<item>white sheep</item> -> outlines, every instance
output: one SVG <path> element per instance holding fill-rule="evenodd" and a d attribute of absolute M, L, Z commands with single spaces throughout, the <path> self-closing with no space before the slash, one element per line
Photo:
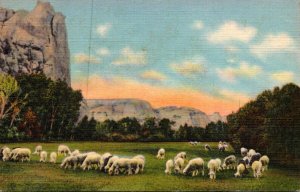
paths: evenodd
<path fill-rule="evenodd" d="M 48 162 L 52 163 L 56 163 L 57 157 L 57 153 L 55 152 L 51 152 L 50 157 L 50 161 Z"/>
<path fill-rule="evenodd" d="M 254 149 L 250 149 L 247 154 L 247 156 L 251 159 L 252 156 L 256 154 L 256 151 Z"/>
<path fill-rule="evenodd" d="M 35 147 L 35 151 L 32 153 L 35 154 L 40 155 L 40 154 L 42 151 L 42 146 L 40 145 L 38 145 Z"/>
<path fill-rule="evenodd" d="M 170 159 L 166 162 L 166 166 L 165 173 L 167 174 L 171 174 L 172 172 L 173 167 L 174 169 L 174 160 Z"/>
<path fill-rule="evenodd" d="M 110 174 L 108 175 L 117 175 L 119 174 L 121 169 L 125 169 L 125 173 L 127 170 L 129 176 L 130 175 L 132 174 L 131 163 L 131 159 L 127 158 L 118 158 L 118 160 L 117 158 L 109 169 L 108 173 Z"/>
<path fill-rule="evenodd" d="M 262 168 L 262 163 L 259 161 L 255 161 L 253 162 L 251 168 L 252 166 L 253 174 L 254 178 L 258 178 L 261 177 L 262 172 L 261 174 Z"/>
<path fill-rule="evenodd" d="M 4 161 L 8 161 L 10 156 L 11 151 L 10 148 L 6 147 L 4 147 L 2 151 L 3 156 L 2 159 Z"/>
<path fill-rule="evenodd" d="M 212 159 L 208 162 L 207 166 L 209 170 L 209 173 L 208 174 L 211 180 L 215 180 L 216 178 L 216 173 L 219 167 L 219 164 L 217 160 L 213 159 Z"/>
<path fill-rule="evenodd" d="M 192 173 L 192 176 L 196 176 L 198 175 L 200 170 L 202 170 L 202 176 L 204 176 L 204 160 L 201 158 L 193 158 L 195 159 L 191 159 L 188 163 L 186 167 L 184 168 L 183 173 L 183 174 L 188 175 L 186 174 Z"/>
<path fill-rule="evenodd" d="M 265 155 L 263 156 L 258 160 L 262 163 L 262 172 L 266 170 L 268 170 L 268 166 L 269 162 L 270 161 L 268 156 Z"/>
<path fill-rule="evenodd" d="M 94 165 L 99 168 L 100 166 L 101 155 L 96 153 L 91 153 L 93 154 L 88 154 L 83 162 L 81 166 L 82 169 L 84 170 L 88 169 L 88 170 L 92 168 L 92 165 Z"/>
<path fill-rule="evenodd" d="M 62 144 L 58 146 L 58 155 L 63 154 L 64 154 L 64 156 L 72 154 L 71 153 L 71 152 L 68 146 Z"/>
<path fill-rule="evenodd" d="M 100 163 L 100 167 L 99 168 L 101 172 L 107 164 L 109 160 L 113 155 L 110 153 L 105 153 L 101 156 Z"/>
<path fill-rule="evenodd" d="M 211 151 L 211 147 L 207 144 L 204 145 L 205 151 Z"/>
<path fill-rule="evenodd" d="M 78 160 L 76 156 L 67 156 L 69 157 L 65 157 L 62 162 L 60 166 L 60 167 L 65 169 L 70 168 L 74 167 L 73 168 L 75 171 L 78 161 Z"/>
<path fill-rule="evenodd" d="M 249 149 L 242 147 L 240 150 L 242 158 L 243 157 L 247 156 L 248 150 Z"/>
<path fill-rule="evenodd" d="M 40 154 L 40 162 L 46 162 L 47 156 L 47 152 L 45 151 L 41 151 Z"/>
<path fill-rule="evenodd" d="M 220 152 L 224 152 L 225 150 L 225 146 L 224 146 L 222 141 L 219 141 L 218 145 L 218 149 Z"/>
<path fill-rule="evenodd" d="M 181 158 L 185 160 L 187 157 L 187 156 L 186 152 L 180 152 L 175 156 L 174 160 L 178 159 L 176 158 Z"/>
<path fill-rule="evenodd" d="M 80 151 L 77 149 L 73 151 L 73 153 L 72 151 L 70 155 L 72 156 L 76 156 L 80 154 Z"/>
<path fill-rule="evenodd" d="M 221 165 L 222 163 L 221 159 L 219 158 L 214 159 L 216 160 L 219 166 L 218 169 L 218 171 L 221 171 L 222 169 Z"/>
<path fill-rule="evenodd" d="M 233 175 L 236 177 L 241 177 L 246 169 L 245 165 L 241 163 L 241 165 L 240 163 L 237 167 L 237 172 Z"/>
<path fill-rule="evenodd" d="M 177 173 L 182 173 L 182 172 L 184 168 L 184 159 L 181 157 L 177 157 L 174 161 L 174 171 L 177 175 Z"/>
<path fill-rule="evenodd" d="M 118 156 L 114 156 L 110 158 L 107 164 L 104 168 L 104 171 L 107 172 L 108 172 L 108 171 L 116 159 L 120 159 L 119 158 Z"/>
<path fill-rule="evenodd" d="M 24 161 L 30 161 L 31 150 L 28 148 L 17 148 L 13 150 L 12 149 L 13 154 L 12 159 L 16 161 L 20 161 L 21 159 L 22 163 Z"/>
<path fill-rule="evenodd" d="M 223 163 L 222 168 L 224 169 L 228 168 L 226 169 L 235 169 L 236 167 L 236 157 L 233 155 L 231 155 L 225 158 Z"/>
<path fill-rule="evenodd" d="M 158 150 L 157 157 L 156 155 L 157 159 L 164 159 L 165 157 L 165 149 L 161 148 Z"/>
<path fill-rule="evenodd" d="M 141 172 L 143 172 L 145 165 L 145 157 L 141 155 L 136 155 L 138 156 L 133 157 L 130 162 L 131 164 L 131 169 L 135 172 L 133 173 L 137 174 Z"/>

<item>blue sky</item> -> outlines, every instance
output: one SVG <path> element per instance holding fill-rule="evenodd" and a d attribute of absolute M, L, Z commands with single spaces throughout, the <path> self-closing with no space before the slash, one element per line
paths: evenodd
<path fill-rule="evenodd" d="M 188 90 L 226 102 L 229 101 L 234 103 L 245 102 L 265 89 L 289 82 L 300 83 L 300 66 L 298 53 L 300 28 L 299 0 L 280 1 L 276 0 L 250 1 L 226 0 L 222 1 L 214 0 L 154 0 L 150 1 L 142 0 L 89 0 L 82 1 L 76 0 L 50 1 L 56 11 L 62 12 L 66 17 L 69 45 L 71 56 L 71 70 L 72 86 L 82 89 L 86 98 L 111 98 L 134 97 L 150 100 L 153 105 L 158 106 L 163 105 L 157 97 L 152 102 L 150 97 L 144 97 L 134 91 L 124 94 L 113 92 L 117 89 L 107 90 L 101 90 L 101 84 L 108 84 L 112 87 L 116 86 L 128 89 L 134 84 L 134 89 L 144 91 L 142 87 L 149 86 L 149 92 L 157 88 L 184 92 Z M 8 8 L 32 10 L 37 1 L 24 0 L 0 0 L 0 6 Z M 87 89 L 86 81 L 97 81 L 96 88 L 92 86 Z M 205 107 L 190 103 L 191 107 L 202 108 Z M 177 100 L 173 105 L 181 105 Z"/>

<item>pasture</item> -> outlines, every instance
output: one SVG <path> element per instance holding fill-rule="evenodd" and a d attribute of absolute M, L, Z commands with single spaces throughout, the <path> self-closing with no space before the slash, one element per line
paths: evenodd
<path fill-rule="evenodd" d="M 126 175 L 110 176 L 97 170 L 83 171 L 79 169 L 75 170 L 64 170 L 59 167 L 60 163 L 64 157 L 59 155 L 57 164 L 44 163 L 40 163 L 38 155 L 31 155 L 31 161 L 22 163 L 20 162 L 4 162 L 0 161 L 0 191 L 85 191 L 140 191 L 164 191 L 195 190 L 199 191 L 216 190 L 264 190 L 289 191 L 300 190 L 300 175 L 299 171 L 289 170 L 283 167 L 276 167 L 272 166 L 272 158 L 268 171 L 264 172 L 262 178 L 258 179 L 253 178 L 252 170 L 247 176 L 240 178 L 234 178 L 235 170 L 227 170 L 217 173 L 217 180 L 210 182 L 207 169 L 203 178 L 201 174 L 195 177 L 179 175 L 167 175 L 164 173 L 165 167 L 165 163 L 168 159 L 173 158 L 179 151 L 186 151 L 188 160 L 195 157 L 202 157 L 207 164 L 209 159 L 218 157 L 223 158 L 233 153 L 231 148 L 224 153 L 219 153 L 217 149 L 217 143 L 209 143 L 214 149 L 210 152 L 205 151 L 202 142 L 197 146 L 192 146 L 188 143 L 171 142 L 129 143 L 107 142 L 63 142 L 69 146 L 71 150 L 78 149 L 81 151 L 95 151 L 100 153 L 109 152 L 121 156 L 133 156 L 140 153 L 146 157 L 146 165 L 143 173 L 136 175 Z M 48 159 L 50 152 L 57 151 L 58 143 L 10 143 L 12 144 L 4 144 L 9 147 L 29 147 L 33 152 L 36 145 L 41 144 L 48 153 Z M 166 148 L 166 158 L 163 160 L 157 160 L 155 156 L 160 147 Z"/>

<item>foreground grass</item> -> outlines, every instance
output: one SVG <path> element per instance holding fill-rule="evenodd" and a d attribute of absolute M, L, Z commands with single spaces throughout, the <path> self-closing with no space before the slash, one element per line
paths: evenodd
<path fill-rule="evenodd" d="M 217 180 L 213 182 L 209 180 L 206 169 L 205 177 L 199 176 L 195 177 L 176 175 L 165 175 L 164 172 L 166 159 L 173 158 L 179 151 L 186 151 L 189 159 L 196 157 L 202 157 L 207 162 L 210 158 L 223 157 L 233 153 L 229 151 L 223 154 L 219 154 L 217 150 L 217 143 L 209 143 L 215 149 L 211 152 L 204 151 L 203 144 L 196 146 L 191 146 L 187 143 L 113 143 L 91 142 L 65 142 L 72 150 L 77 149 L 81 151 L 96 151 L 100 153 L 109 152 L 122 156 L 132 156 L 140 153 L 146 157 L 146 165 L 144 173 L 137 175 L 130 175 L 110 176 L 95 170 L 89 171 L 75 170 L 65 170 L 58 168 L 63 157 L 59 157 L 57 164 L 43 163 L 38 163 L 38 156 L 32 156 L 31 162 L 27 163 L 13 162 L 0 162 L 0 190 L 7 191 L 91 191 L 135 191 L 139 190 L 144 191 L 156 191 L 201 190 L 207 191 L 208 190 L 262 190 L 291 191 L 300 190 L 300 173 L 295 171 L 284 168 L 275 168 L 271 165 L 269 170 L 265 173 L 261 179 L 253 179 L 252 172 L 244 178 L 233 178 L 234 170 L 229 170 L 217 173 Z M 42 144 L 44 150 L 46 150 L 49 155 L 51 151 L 56 151 L 59 143 L 19 143 L 15 144 L 6 144 L 7 146 L 12 147 L 20 146 L 34 149 L 37 144 Z M 157 150 L 161 147 L 165 148 L 167 153 L 165 160 L 157 160 L 155 157 Z"/>

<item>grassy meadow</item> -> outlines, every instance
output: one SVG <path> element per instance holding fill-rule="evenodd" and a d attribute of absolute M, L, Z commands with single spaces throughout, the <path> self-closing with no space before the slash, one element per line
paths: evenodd
<path fill-rule="evenodd" d="M 199 191 L 216 190 L 262 190 L 291 191 L 300 190 L 300 175 L 299 171 L 289 170 L 283 167 L 275 167 L 271 164 L 268 171 L 263 173 L 263 177 L 259 179 L 253 178 L 252 171 L 246 176 L 242 178 L 234 178 L 234 170 L 229 170 L 218 172 L 216 181 L 209 181 L 207 168 L 203 178 L 201 174 L 196 177 L 177 175 L 165 175 L 165 161 L 172 158 L 180 151 L 186 151 L 189 159 L 196 157 L 202 157 L 207 164 L 209 159 L 218 157 L 222 158 L 233 153 L 232 149 L 222 154 L 217 151 L 217 143 L 209 143 L 214 149 L 210 152 L 204 151 L 203 142 L 197 146 L 192 146 L 188 143 L 172 142 L 161 143 L 157 142 L 145 143 L 129 143 L 107 142 L 64 142 L 69 146 L 71 150 L 78 149 L 81 151 L 95 151 L 100 153 L 109 152 L 121 156 L 132 156 L 140 153 L 146 157 L 146 165 L 143 173 L 136 175 L 126 175 L 110 176 L 97 170 L 83 171 L 79 169 L 75 170 L 63 170 L 58 166 L 64 157 L 60 155 L 56 164 L 44 163 L 39 163 L 39 157 L 33 154 L 30 162 L 4 162 L 0 161 L 0 191 L 88 191 L 140 191 L 164 191 L 195 190 Z M 48 158 L 51 151 L 57 151 L 58 143 L 11 143 L 13 144 L 4 144 L 9 147 L 29 147 L 33 152 L 36 145 L 41 144 L 48 153 Z M 157 150 L 161 147 L 166 148 L 166 160 L 158 160 L 155 158 Z"/>

